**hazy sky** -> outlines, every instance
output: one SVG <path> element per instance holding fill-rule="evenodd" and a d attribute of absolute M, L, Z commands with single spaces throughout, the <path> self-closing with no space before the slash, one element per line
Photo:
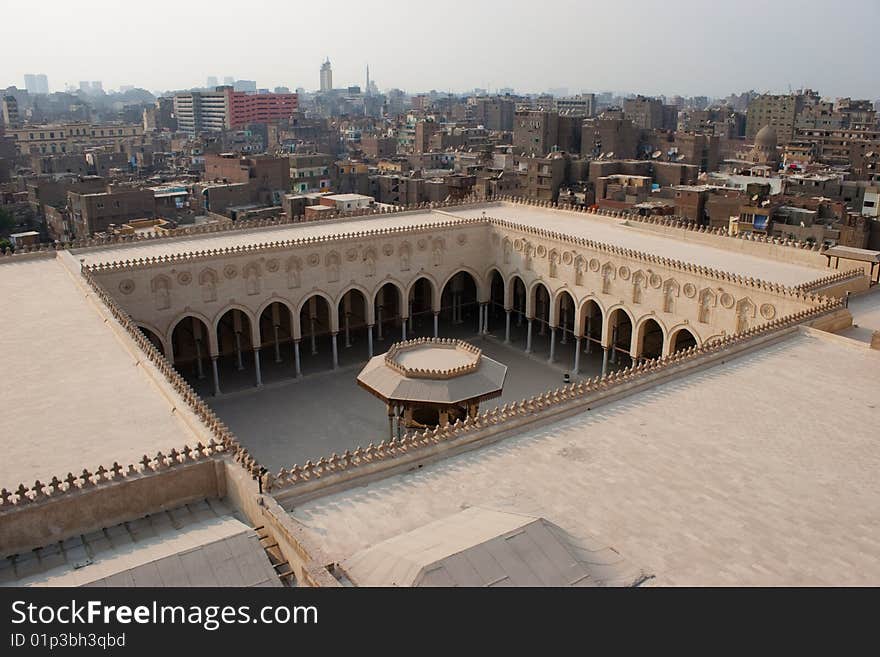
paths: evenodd
<path fill-rule="evenodd" d="M 721 96 L 745 90 L 782 92 L 806 85 L 832 97 L 880 98 L 880 0 L 477 0 L 387 2 L 355 0 L 210 0 L 43 0 L 36 6 L 27 2 L 0 0 L 4 25 L 0 42 L 0 86 L 22 86 L 25 72 L 46 73 L 53 91 L 80 80 L 102 80 L 106 89 L 128 84 L 156 90 L 203 86 L 208 75 L 255 79 L 259 87 L 318 88 L 318 68 L 326 55 L 332 60 L 335 87 L 363 83 L 366 63 L 381 89 L 399 87 L 408 91 L 512 87 L 521 93 L 566 87 L 573 93 L 583 90 Z"/>

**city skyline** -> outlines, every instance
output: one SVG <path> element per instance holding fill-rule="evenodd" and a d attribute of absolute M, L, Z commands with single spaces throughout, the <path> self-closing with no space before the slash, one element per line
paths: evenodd
<path fill-rule="evenodd" d="M 357 15 L 360 29 L 341 44 L 328 44 L 323 31 L 305 31 L 287 39 L 286 26 L 294 18 L 293 9 L 269 0 L 255 2 L 254 8 L 274 17 L 259 40 L 245 39 L 248 49 L 228 48 L 229 41 L 217 37 L 225 31 L 224 17 L 160 0 L 157 11 L 145 16 L 101 1 L 86 4 L 116 12 L 73 11 L 60 4 L 55 10 L 60 19 L 40 28 L 40 38 L 51 38 L 57 49 L 74 48 L 78 56 L 64 59 L 32 48 L 26 58 L 18 56 L 37 35 L 23 29 L 9 35 L 0 46 L 0 54 L 14 66 L 0 84 L 22 86 L 25 73 L 46 73 L 51 91 L 60 91 L 82 79 L 102 79 L 107 89 L 130 85 L 156 91 L 201 87 L 208 76 L 255 80 L 260 88 L 318 89 L 320 65 L 329 56 L 336 86 L 363 85 L 367 62 L 381 90 L 396 87 L 411 93 L 433 90 L 460 93 L 477 88 L 514 88 L 517 92 L 538 93 L 554 88 L 667 95 L 722 97 L 748 90 L 777 93 L 804 87 L 816 89 L 828 97 L 880 98 L 871 61 L 870 28 L 880 17 L 880 7 L 868 0 L 848 0 L 848 14 L 863 16 L 857 23 L 840 21 L 840 8 L 814 2 L 782 2 L 766 5 L 750 0 L 738 4 L 736 13 L 706 15 L 703 3 L 687 0 L 655 6 L 630 0 L 615 3 L 614 9 L 560 0 L 545 3 L 543 14 L 530 18 L 528 34 L 521 31 L 522 2 L 513 2 L 502 16 L 490 8 L 450 1 L 448 15 L 426 16 L 417 8 L 404 5 L 395 9 L 395 26 L 429 27 L 440 42 L 425 42 L 420 29 L 394 30 L 391 40 L 387 17 L 359 13 L 360 4 L 341 2 L 340 15 Z M 148 53 L 125 45 L 128 33 L 109 28 L 128 17 L 155 35 L 156 47 Z M 172 7 L 178 22 L 197 21 L 202 30 L 182 41 L 162 23 Z M 822 42 L 848 44 L 847 75 L 841 77 Z M 302 26 L 321 21 L 320 8 L 296 7 L 295 21 Z M 82 40 L 81 34 L 89 29 L 102 34 L 102 39 Z M 401 51 L 415 54 L 401 67 Z"/>

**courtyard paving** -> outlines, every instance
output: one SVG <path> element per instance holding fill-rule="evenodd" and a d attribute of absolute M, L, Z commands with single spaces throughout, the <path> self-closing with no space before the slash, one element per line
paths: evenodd
<path fill-rule="evenodd" d="M 259 389 L 253 387 L 253 369 L 248 360 L 244 371 L 238 373 L 231 362 L 220 372 L 224 390 L 231 390 L 218 397 L 205 396 L 207 402 L 261 464 L 273 471 L 358 447 L 380 442 L 388 437 L 389 430 L 385 404 L 357 385 L 355 378 L 366 361 L 365 336 L 348 349 L 340 348 L 340 369 L 329 370 L 329 345 L 319 345 L 319 355 L 311 356 L 309 347 L 303 349 L 304 378 L 296 380 L 286 351 L 282 350 L 282 364 L 275 365 L 272 349 L 264 349 L 262 360 L 265 385 Z M 514 402 L 562 385 L 563 378 L 574 359 L 574 342 L 557 343 L 555 363 L 548 364 L 549 335 L 542 336 L 535 330 L 532 355 L 524 354 L 525 326 L 519 327 L 513 322 L 510 345 L 503 344 L 503 321 L 495 322 L 495 333 L 485 338 L 476 337 L 466 317 L 465 322 L 457 326 L 441 324 L 440 335 L 467 339 L 482 348 L 485 355 L 507 365 L 508 371 L 502 397 L 484 403 L 483 409 Z M 601 355 L 581 354 L 581 376 L 593 376 L 601 370 Z M 375 353 L 382 353 L 394 341 L 388 336 L 383 342 L 376 342 Z M 416 334 L 425 333 L 428 326 L 417 327 Z"/>

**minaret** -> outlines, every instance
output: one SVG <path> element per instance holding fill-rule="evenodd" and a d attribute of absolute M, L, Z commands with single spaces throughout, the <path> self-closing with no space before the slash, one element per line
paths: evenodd
<path fill-rule="evenodd" d="M 366 68 L 366 82 L 365 95 L 369 96 L 370 94 L 371 96 L 370 85 L 369 66 L 367 63 Z"/>

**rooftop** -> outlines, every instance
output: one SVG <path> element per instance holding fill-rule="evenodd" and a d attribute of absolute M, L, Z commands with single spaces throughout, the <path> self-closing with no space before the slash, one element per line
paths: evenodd
<path fill-rule="evenodd" d="M 877 421 L 880 354 L 855 341 L 803 328 L 768 346 L 746 353 L 720 366 L 701 370 L 548 426 L 540 426 L 478 450 L 431 463 L 422 468 L 289 507 L 328 556 L 341 563 L 362 551 L 471 506 L 541 517 L 576 536 L 597 536 L 664 585 L 870 585 L 880 582 L 880 530 L 873 511 L 880 505 L 880 484 L 875 475 L 880 462 L 880 447 L 868 427 Z M 780 414 L 782 400 L 802 400 Z"/>
<path fill-rule="evenodd" d="M 4 401 L 3 457 L 0 461 L 0 486 L 12 489 L 18 485 L 91 468 L 137 462 L 142 456 L 199 442 L 191 427 L 196 424 L 162 387 L 161 393 L 150 365 L 115 321 L 107 321 L 103 304 L 85 289 L 75 258 L 65 251 L 56 258 L 22 259 L 0 264 L 0 296 L 12 311 L 0 316 L 0 347 L 7 376 L 0 377 L 0 395 Z"/>
<path fill-rule="evenodd" d="M 787 285 L 796 285 L 816 279 L 823 269 L 754 256 L 690 240 L 685 236 L 668 238 L 646 230 L 623 219 L 613 219 L 605 216 L 510 203 L 488 203 L 441 210 L 427 210 L 361 217 L 323 223 L 305 222 L 274 227 L 190 236 L 96 249 L 78 249 L 77 258 L 84 258 L 87 264 L 179 254 L 195 251 L 257 244 L 279 240 L 310 238 L 351 233 L 366 230 L 413 226 L 420 224 L 487 216 L 650 253 L 749 277 L 773 281 Z"/>

